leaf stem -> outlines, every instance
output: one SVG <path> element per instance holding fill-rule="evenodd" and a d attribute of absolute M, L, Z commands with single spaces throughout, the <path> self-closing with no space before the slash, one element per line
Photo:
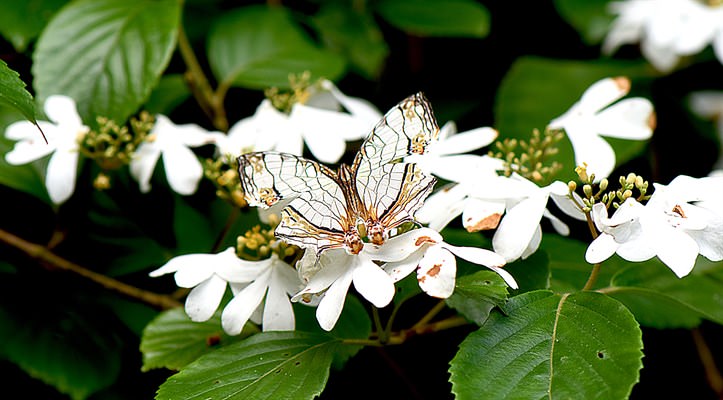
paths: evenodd
<path fill-rule="evenodd" d="M 382 344 L 386 344 L 389 338 L 388 333 L 381 321 L 381 320 L 378 308 L 376 306 L 372 306 L 372 313 L 374 322 L 378 337 L 378 341 Z"/>
<path fill-rule="evenodd" d="M 104 275 L 97 273 L 65 259 L 58 256 L 43 246 L 29 242 L 4 230 L 0 229 L 0 241 L 12 246 L 22 251 L 32 258 L 36 259 L 55 268 L 72 272 L 84 277 L 96 283 L 105 288 L 138 300 L 160 309 L 168 309 L 181 306 L 181 303 L 169 296 L 162 295 L 144 290 L 124 283 Z"/>
<path fill-rule="evenodd" d="M 356 345 L 374 346 L 378 347 L 386 345 L 397 345 L 402 344 L 409 338 L 414 336 L 439 332 L 444 330 L 466 325 L 469 323 L 464 317 L 458 316 L 454 316 L 432 323 L 419 325 L 415 324 L 412 328 L 402 330 L 389 336 L 385 342 L 380 339 L 344 339 L 342 343 Z"/>
<path fill-rule="evenodd" d="M 178 49 L 188 69 L 185 75 L 195 99 L 201 108 L 211 121 L 215 128 L 225 132 L 228 130 L 228 123 L 224 107 L 223 100 L 224 96 L 214 92 L 206 76 L 203 71 L 184 30 L 182 24 L 179 26 L 178 39 Z"/>

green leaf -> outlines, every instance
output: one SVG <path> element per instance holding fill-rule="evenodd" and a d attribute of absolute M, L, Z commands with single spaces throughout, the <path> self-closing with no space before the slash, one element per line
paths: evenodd
<path fill-rule="evenodd" d="M 311 399 L 320 394 L 325 386 L 334 354 L 340 348 L 341 342 L 328 336 L 301 332 L 266 332 L 254 335 L 243 341 L 220 349 L 204 356 L 167 380 L 159 389 L 156 399 L 183 399 L 190 400 L 216 398 L 243 398 L 259 400 L 270 399 Z"/>
<path fill-rule="evenodd" d="M 503 279 L 497 274 L 491 271 L 484 270 L 458 278 L 453 295 L 446 300 L 447 304 L 460 312 L 469 320 L 481 325 L 486 321 L 493 307 L 503 305 L 507 299 L 507 286 Z"/>
<path fill-rule="evenodd" d="M 600 61 L 591 62 L 548 59 L 526 56 L 517 60 L 510 69 L 502 82 L 495 101 L 495 127 L 500 133 L 500 141 L 504 138 L 516 138 L 528 141 L 534 129 L 544 130 L 551 120 L 561 115 L 577 102 L 588 87 L 600 79 L 617 76 L 629 76 L 633 81 L 633 91 L 636 89 L 637 80 L 646 77 L 647 71 L 645 64 L 640 62 Z M 563 169 L 557 179 L 565 181 L 578 178 L 574 171 L 574 154 L 570 142 L 566 138 L 558 144 L 559 153 L 551 159 L 561 162 Z M 604 138 L 612 145 L 617 157 L 618 165 L 630 159 L 641 152 L 647 141 L 615 140 Z"/>
<path fill-rule="evenodd" d="M 19 52 L 24 52 L 27 48 L 29 43 L 37 37 L 50 19 L 68 0 L 26 0 L 22 1 L 6 1 L 0 2 L 0 32 L 14 47 Z"/>
<path fill-rule="evenodd" d="M 723 325 L 723 299 L 720 295 L 723 290 L 723 283 L 713 275 L 715 270 L 699 273 L 695 272 L 683 278 L 678 278 L 664 265 L 656 259 L 647 262 L 637 263 L 619 272 L 612 280 L 612 287 L 604 289 L 605 293 L 624 303 L 633 313 L 641 325 L 657 328 L 690 328 L 698 326 L 702 317 Z"/>
<path fill-rule="evenodd" d="M 26 85 L 20 78 L 17 72 L 9 68 L 4 61 L 0 60 L 0 106 L 8 106 L 18 111 L 29 121 L 36 125 L 36 110 L 34 101 L 32 95 L 25 89 Z M 42 139 L 42 133 L 38 127 L 38 137 Z"/>
<path fill-rule="evenodd" d="M 389 48 L 378 26 L 371 15 L 367 13 L 359 12 L 335 3 L 322 3 L 320 11 L 313 16 L 314 28 L 319 31 L 321 39 L 325 46 L 345 56 L 353 68 L 363 76 L 371 80 L 378 79 L 380 75 L 386 59 L 389 53 Z"/>
<path fill-rule="evenodd" d="M 584 287 L 591 274 L 593 266 L 585 261 L 585 253 L 587 249 L 587 244 L 575 239 L 552 234 L 544 235 L 540 249 L 546 252 L 550 260 L 551 277 L 550 282 L 550 289 L 557 292 L 564 292 L 580 290 Z M 611 259 L 602 265 L 593 289 L 607 287 L 614 274 L 628 264 L 626 262 L 620 263 Z"/>
<path fill-rule="evenodd" d="M 456 0 L 440 2 L 435 0 L 419 0 L 411 2 L 404 0 L 382 0 L 376 4 L 375 9 L 386 21 L 404 31 L 420 36 L 463 37 L 485 37 L 489 30 L 489 12 L 483 5 L 478 2 L 470 0 Z"/>
<path fill-rule="evenodd" d="M 158 84 L 152 92 L 145 105 L 145 109 L 152 114 L 158 114 L 169 115 L 177 106 L 190 97 L 191 93 L 189 88 L 182 74 L 170 74 L 162 77 Z"/>
<path fill-rule="evenodd" d="M 289 75 L 310 71 L 312 79 L 323 77 L 334 80 L 341 76 L 345 67 L 343 59 L 338 55 L 318 48 L 292 18 L 286 8 L 259 6 L 249 6 L 236 9 L 219 18 L 212 27 L 208 37 L 208 57 L 211 68 L 221 87 L 237 86 L 255 89 L 261 89 L 273 86 L 285 88 L 289 86 Z"/>
<path fill-rule="evenodd" d="M 607 6 L 610 0 L 555 0 L 554 2 L 557 9 L 561 16 L 571 24 L 580 34 L 582 39 L 589 45 L 594 45 L 600 43 L 608 31 L 610 24 L 614 18 L 612 14 L 608 12 Z"/>
<path fill-rule="evenodd" d="M 79 113 L 86 122 L 95 122 L 96 116 L 105 116 L 121 124 L 145 102 L 167 65 L 175 46 L 180 14 L 180 2 L 173 0 L 82 0 L 69 3 L 53 19 L 40 36 L 33 57 L 34 84 L 38 97 L 42 102 L 48 95 L 63 94 L 76 99 Z"/>
<path fill-rule="evenodd" d="M 248 324 L 239 336 L 230 336 L 224 333 L 221 326 L 221 312 L 216 312 L 212 318 L 204 322 L 192 322 L 181 307 L 162 312 L 146 326 L 143 332 L 140 347 L 143 358 L 142 370 L 146 371 L 156 368 L 167 368 L 173 370 L 179 370 L 200 357 L 221 347 L 237 342 L 258 331 L 253 325 Z"/>
<path fill-rule="evenodd" d="M 586 292 L 558 295 L 548 291 L 534 291 L 511 298 L 504 308 L 506 316 L 494 312 L 482 327 L 464 340 L 450 367 L 452 390 L 457 399 L 537 399 L 541 398 L 582 399 L 589 398 L 626 399 L 637 381 L 642 364 L 642 334 L 633 316 L 622 304 L 600 293 Z"/>
<path fill-rule="evenodd" d="M 511 293 L 519 294 L 523 292 L 540 289 L 549 289 L 551 286 L 551 276 L 550 261 L 547 252 L 540 249 L 524 260 L 519 259 L 503 267 L 515 278 L 520 288 Z M 543 238 L 543 243 L 549 237 L 555 235 L 547 234 Z"/>

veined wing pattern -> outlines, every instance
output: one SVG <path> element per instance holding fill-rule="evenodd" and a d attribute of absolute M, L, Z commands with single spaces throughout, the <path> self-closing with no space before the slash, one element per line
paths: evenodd
<path fill-rule="evenodd" d="M 355 254 L 361 251 L 364 244 L 363 237 L 376 244 L 382 244 L 388 236 L 388 231 L 411 219 L 433 187 L 436 180 L 420 171 L 415 164 L 397 162 L 407 155 L 425 153 L 431 142 L 437 139 L 439 130 L 431 108 L 423 94 L 419 93 L 405 99 L 393 108 L 379 121 L 361 147 L 351 167 L 342 164 L 337 172 L 314 161 L 288 154 L 273 152 L 248 153 L 239 157 L 239 171 L 245 195 L 249 204 L 267 208 L 286 198 L 292 201 L 281 211 L 281 221 L 275 232 L 277 236 L 290 243 L 306 248 L 313 248 L 319 253 L 327 249 L 342 247 Z"/>

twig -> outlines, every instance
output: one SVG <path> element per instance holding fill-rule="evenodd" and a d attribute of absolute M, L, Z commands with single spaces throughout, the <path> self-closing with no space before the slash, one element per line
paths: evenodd
<path fill-rule="evenodd" d="M 162 295 L 144 290 L 124 283 L 104 275 L 92 271 L 79 265 L 58 256 L 50 251 L 44 246 L 32 243 L 18 237 L 4 230 L 0 229 L 0 241 L 8 244 L 24 252 L 31 257 L 59 269 L 73 272 L 90 280 L 100 285 L 105 288 L 135 299 L 142 301 L 148 304 L 161 309 L 168 309 L 181 306 L 181 303 L 169 296 Z"/>
<path fill-rule="evenodd" d="M 723 398 L 723 379 L 716 365 L 710 349 L 700 331 L 699 328 L 693 328 L 691 332 L 695 346 L 705 372 L 707 382 L 713 391 L 721 398 Z"/>
<path fill-rule="evenodd" d="M 379 340 L 369 339 L 346 339 L 342 342 L 349 344 L 373 346 L 396 345 L 404 343 L 408 338 L 419 335 L 433 333 L 457 327 L 466 325 L 469 323 L 464 317 L 458 316 L 454 316 L 433 323 L 417 326 L 394 333 L 384 343 Z"/>

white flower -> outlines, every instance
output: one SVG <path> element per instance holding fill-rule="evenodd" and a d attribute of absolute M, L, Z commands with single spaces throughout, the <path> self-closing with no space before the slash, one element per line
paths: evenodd
<path fill-rule="evenodd" d="M 485 164 L 484 159 L 478 155 L 464 154 L 487 146 L 497 138 L 498 133 L 495 129 L 488 127 L 482 127 L 459 133 L 454 122 L 450 121 L 443 125 L 439 134 L 439 140 L 430 146 L 428 154 L 420 155 L 416 154 L 406 158 L 406 162 L 416 163 L 427 174 L 432 174 L 450 182 L 458 182 L 464 179 L 471 169 L 480 168 L 480 163 Z"/>
<path fill-rule="evenodd" d="M 712 261 L 723 260 L 723 177 L 692 178 L 687 176 L 678 176 L 668 185 L 655 184 L 655 191 L 647 204 L 643 206 L 633 199 L 627 199 L 611 217 L 607 219 L 607 212 L 603 204 L 593 205 L 593 219 L 601 234 L 591 243 L 586 254 L 586 260 L 591 263 L 602 262 L 614 253 L 629 261 L 644 261 L 656 256 L 679 277 L 685 277 L 693 269 L 698 253 Z"/>
<path fill-rule="evenodd" d="M 678 63 L 680 57 L 698 53 L 711 44 L 718 59 L 723 63 L 723 7 L 696 0 L 629 0 L 610 3 L 610 10 L 617 15 L 603 44 L 603 53 L 611 54 L 622 45 L 640 43 L 642 53 L 651 63 L 656 68 L 662 72 L 670 72 Z"/>
<path fill-rule="evenodd" d="M 693 112 L 704 118 L 715 120 L 718 132 L 719 143 L 723 143 L 723 91 L 700 91 L 692 94 L 690 100 L 690 106 Z M 719 156 L 719 157 L 714 166 L 714 169 L 723 169 L 723 154 Z"/>
<path fill-rule="evenodd" d="M 208 320 L 218 308 L 225 292 L 227 283 L 231 288 L 235 296 L 226 306 L 222 314 L 222 326 L 228 334 L 237 335 L 255 311 L 261 308 L 262 316 L 263 330 L 293 330 L 295 325 L 293 312 L 288 295 L 296 293 L 301 286 L 292 267 L 279 259 L 274 253 L 271 258 L 260 261 L 246 261 L 238 258 L 232 246 L 219 254 L 189 254 L 176 257 L 168 261 L 165 265 L 149 274 L 152 278 L 173 272 L 177 286 L 192 289 L 186 299 L 185 306 L 186 312 L 193 321 L 200 322 Z"/>
<path fill-rule="evenodd" d="M 341 313 L 349 287 L 353 282 L 356 290 L 366 299 L 377 307 L 384 307 L 390 303 L 395 293 L 394 282 L 398 281 L 416 269 L 421 288 L 431 295 L 438 297 L 448 297 L 454 289 L 456 270 L 455 254 L 470 261 L 487 266 L 500 274 L 512 287 L 517 288 L 516 283 L 509 273 L 499 267 L 505 263 L 501 257 L 488 250 L 453 246 L 443 242 L 442 237 L 434 230 L 427 228 L 421 228 L 390 238 L 381 247 L 367 242 L 359 254 L 351 255 L 342 249 L 327 250 L 317 257 L 313 252 L 307 251 L 297 267 L 302 277 L 308 282 L 305 288 L 291 299 L 295 301 L 317 294 L 322 294 L 316 313 L 317 319 L 323 329 L 330 330 L 334 327 Z"/>
<path fill-rule="evenodd" d="M 229 154 L 234 157 L 247 152 L 273 150 L 302 156 L 304 141 L 316 159 L 324 163 L 337 163 L 346 151 L 346 141 L 357 140 L 366 137 L 382 115 L 374 106 L 364 100 L 347 96 L 340 92 L 332 82 L 326 80 L 321 82 L 320 89 L 313 91 L 305 103 L 295 103 L 288 115 L 274 108 L 269 100 L 262 101 L 255 114 L 236 123 L 230 129 L 227 137 L 220 136 L 217 140 L 221 154 Z"/>
<path fill-rule="evenodd" d="M 203 169 L 201 163 L 189 147 L 197 147 L 207 144 L 214 143 L 215 135 L 195 124 L 175 125 L 166 117 L 162 115 L 156 115 L 156 121 L 147 139 L 139 146 L 130 163 L 130 173 L 139 183 L 141 192 L 149 192 L 151 187 L 150 181 L 159 158 L 163 159 L 164 170 L 170 187 L 176 192 L 183 195 L 189 195 L 194 193 L 203 174 Z"/>
<path fill-rule="evenodd" d="M 573 147 L 576 165 L 587 164 L 589 173 L 594 173 L 598 180 L 609 175 L 615 167 L 616 157 L 612 147 L 600 136 L 636 140 L 644 140 L 651 137 L 655 123 L 652 103 L 645 98 L 630 98 L 612 104 L 628 93 L 630 89 L 630 81 L 623 77 L 603 79 L 595 83 L 584 92 L 580 100 L 571 107 L 566 113 L 550 122 L 547 128 L 564 129 Z"/>
<path fill-rule="evenodd" d="M 6 162 L 13 165 L 21 165 L 41 158 L 52 153 L 47 168 L 45 183 L 50 198 L 56 205 L 65 202 L 72 194 L 75 188 L 78 160 L 78 137 L 87 133 L 90 129 L 83 124 L 81 119 L 77 112 L 74 100 L 68 96 L 54 95 L 48 97 L 44 104 L 45 113 L 52 122 L 37 121 L 49 142 L 46 144 L 36 126 L 27 121 L 21 121 L 10 124 L 6 130 L 6 138 L 18 141 L 13 149 L 5 155 Z"/>

